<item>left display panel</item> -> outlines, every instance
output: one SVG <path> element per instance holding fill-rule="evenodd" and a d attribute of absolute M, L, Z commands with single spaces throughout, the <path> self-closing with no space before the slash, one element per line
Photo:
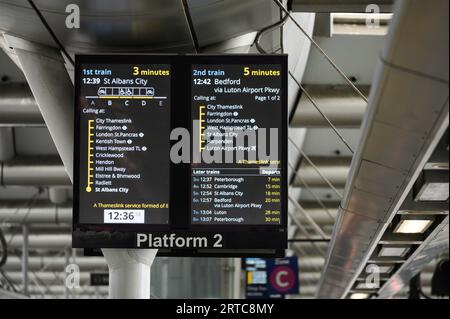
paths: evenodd
<path fill-rule="evenodd" d="M 146 64 L 84 63 L 80 61 L 76 78 L 77 96 L 76 111 L 79 136 L 75 138 L 76 150 L 86 150 L 86 156 L 80 156 L 77 164 L 78 192 L 78 225 L 94 225 L 113 226 L 118 224 L 139 225 L 169 225 L 170 169 L 169 157 L 170 146 L 171 64 Z"/>

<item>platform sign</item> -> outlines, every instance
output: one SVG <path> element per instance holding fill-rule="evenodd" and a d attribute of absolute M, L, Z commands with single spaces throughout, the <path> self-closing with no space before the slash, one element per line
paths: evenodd
<path fill-rule="evenodd" d="M 299 294 L 299 280 L 298 261 L 297 257 L 291 257 L 287 258 L 267 259 L 267 278 L 268 286 L 267 284 L 269 294 Z"/>
<path fill-rule="evenodd" d="M 75 142 L 73 247 L 87 248 L 158 248 L 161 255 L 193 256 L 206 255 L 235 256 L 256 255 L 282 255 L 287 243 L 286 233 L 287 211 L 287 57 L 282 55 L 81 55 L 76 57 L 75 78 Z"/>

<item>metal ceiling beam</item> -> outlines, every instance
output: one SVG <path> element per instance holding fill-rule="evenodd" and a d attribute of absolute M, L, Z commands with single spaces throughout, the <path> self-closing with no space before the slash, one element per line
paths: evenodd
<path fill-rule="evenodd" d="M 350 170 L 351 158 L 347 157 L 311 157 L 311 160 L 324 176 L 337 188 L 344 188 Z M 297 187 L 305 187 L 306 185 L 313 188 L 318 187 L 328 188 L 328 185 L 313 166 L 305 160 L 302 160 L 298 170 L 298 176 L 301 176 L 301 179 L 297 177 L 294 180 L 292 186 Z"/>
<path fill-rule="evenodd" d="M 65 283 L 65 279 L 67 274 L 65 271 L 60 272 L 44 271 L 36 271 L 38 272 L 32 271 L 34 272 L 29 272 L 30 282 L 38 282 L 39 284 L 52 285 L 62 285 Z M 8 272 L 7 275 L 9 279 L 15 283 L 20 283 L 23 275 L 19 270 L 14 272 Z M 90 281 L 90 272 L 79 272 L 80 285 L 88 285 Z"/>
<path fill-rule="evenodd" d="M 28 237 L 28 244 L 30 250 L 35 249 L 60 250 L 66 248 L 71 247 L 72 241 L 72 236 L 68 234 L 42 234 L 36 235 L 31 233 Z M 8 244 L 8 249 L 22 249 L 23 237 L 21 234 L 5 234 L 5 239 Z"/>
<path fill-rule="evenodd" d="M 354 93 L 354 92 L 349 86 L 334 86 L 310 85 L 305 87 L 310 96 L 317 104 L 321 111 L 325 114 L 335 127 L 344 128 L 359 128 L 363 119 L 367 107 L 367 103 Z M 295 112 L 290 123 L 290 127 L 321 128 L 329 128 L 329 124 L 314 106 L 309 98 L 302 94 L 299 101 Z M 366 86 L 359 89 L 368 97 L 370 87 Z"/>
<path fill-rule="evenodd" d="M 45 203 L 41 204 L 40 202 L 34 204 L 30 207 L 25 202 L 11 201 L 1 201 L 0 206 L 0 223 L 23 224 L 72 224 L 72 207 L 62 206 L 62 207 Z"/>
<path fill-rule="evenodd" d="M 0 176 L 2 176 L 2 184 L 6 186 L 70 186 L 71 183 L 67 173 L 59 158 L 55 157 L 23 157 L 21 158 L 16 158 L 6 163 L 0 167 Z"/>
<path fill-rule="evenodd" d="M 312 202 L 301 202 L 301 204 L 304 209 L 310 216 L 315 222 L 321 225 L 333 225 L 335 221 L 337 216 L 337 211 L 340 204 L 337 202 L 330 205 L 327 202 L 326 210 L 322 207 L 316 203 Z M 304 217 L 301 215 L 299 215 L 298 218 L 300 222 L 304 223 Z"/>
<path fill-rule="evenodd" d="M 66 257 L 44 256 L 30 256 L 28 260 L 28 267 L 30 271 L 39 271 L 43 269 L 49 271 L 60 271 L 64 270 L 67 264 L 67 260 Z M 73 260 L 69 261 L 79 266 L 82 271 L 96 270 L 98 271 L 107 270 L 107 266 L 106 261 L 103 257 L 77 257 Z M 21 259 L 16 256 L 9 256 L 7 262 L 2 268 L 6 271 L 21 271 Z"/>
<path fill-rule="evenodd" d="M 44 294 L 59 295 L 64 296 L 65 289 L 66 289 L 65 285 L 60 285 L 44 286 L 40 287 L 35 285 L 31 285 L 29 289 L 30 294 L 36 294 L 34 295 Z M 72 292 L 76 298 L 79 295 L 96 295 L 97 293 L 106 294 L 108 293 L 108 287 L 106 286 L 95 287 L 89 286 L 80 286 L 80 288 L 75 288 L 71 289 L 69 293 L 72 294 Z"/>
<path fill-rule="evenodd" d="M 36 102 L 27 84 L 25 83 L 12 83 L 8 84 L 0 84 L 0 126 L 10 127 L 19 126 L 45 126 L 45 124 Z"/>
<path fill-rule="evenodd" d="M 368 6 L 374 4 L 378 5 L 380 9 L 380 12 L 392 12 L 394 0 L 293 0 L 292 7 L 292 11 L 297 12 L 332 12 L 365 13 Z"/>
<path fill-rule="evenodd" d="M 360 143 L 354 156 L 348 181 L 336 224 L 318 294 L 319 298 L 344 298 L 354 282 L 364 268 L 383 235 L 448 127 L 449 98 L 448 45 L 449 2 L 445 0 L 438 0 L 431 2 L 399 0 L 397 5 L 390 31 L 387 46 L 380 56 L 380 61 L 372 89 L 368 110 L 363 127 Z"/>

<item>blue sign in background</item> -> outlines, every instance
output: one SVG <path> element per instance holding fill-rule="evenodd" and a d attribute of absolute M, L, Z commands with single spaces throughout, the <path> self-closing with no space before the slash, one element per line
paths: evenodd
<path fill-rule="evenodd" d="M 246 298 L 249 299 L 283 298 L 287 294 L 299 294 L 298 266 L 297 257 L 290 257 L 288 258 L 269 259 L 251 258 L 244 259 L 244 262 L 246 274 Z"/>
<path fill-rule="evenodd" d="M 294 257 L 271 259 L 267 259 L 266 265 L 267 277 L 267 288 L 269 294 L 299 294 L 299 282 L 298 259 L 294 255 Z"/>

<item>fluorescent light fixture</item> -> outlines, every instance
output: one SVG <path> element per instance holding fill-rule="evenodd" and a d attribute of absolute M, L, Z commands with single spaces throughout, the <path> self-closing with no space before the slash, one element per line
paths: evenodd
<path fill-rule="evenodd" d="M 423 233 L 426 231 L 433 222 L 433 220 L 431 219 L 401 219 L 394 231 L 394 233 L 414 234 Z"/>
<path fill-rule="evenodd" d="M 389 273 L 393 270 L 393 266 L 378 266 L 378 268 L 379 272 L 385 274 Z"/>
<path fill-rule="evenodd" d="M 424 168 L 424 170 L 449 170 L 449 163 L 441 162 L 443 163 L 427 163 Z"/>
<path fill-rule="evenodd" d="M 442 182 L 444 183 L 425 183 L 420 190 L 416 198 L 417 201 L 444 201 L 448 200 L 449 196 L 449 183 L 448 183 Z"/>
<path fill-rule="evenodd" d="M 352 295 L 351 293 L 350 299 L 367 299 L 369 296 L 369 294 L 365 293 L 353 293 Z"/>
<path fill-rule="evenodd" d="M 386 257 L 403 257 L 408 252 L 410 248 L 408 247 L 397 247 L 383 246 L 380 251 L 379 254 L 379 256 Z"/>
<path fill-rule="evenodd" d="M 357 284 L 356 289 L 367 290 L 380 288 L 378 286 L 374 286 L 376 285 L 372 283 L 360 282 L 362 283 Z"/>

